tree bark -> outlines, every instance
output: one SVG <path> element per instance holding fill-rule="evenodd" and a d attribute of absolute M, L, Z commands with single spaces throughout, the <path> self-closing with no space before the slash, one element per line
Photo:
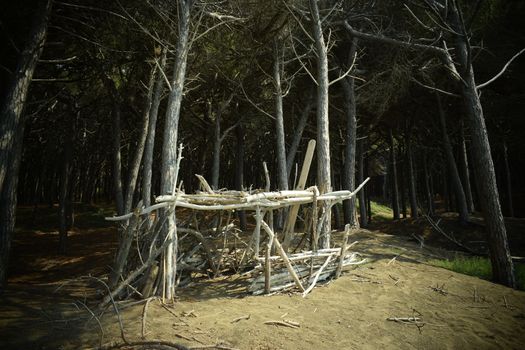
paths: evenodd
<path fill-rule="evenodd" d="M 16 221 L 17 193 L 18 181 L 18 177 L 22 155 L 23 142 L 15 142 L 11 151 L 10 162 L 7 168 L 6 179 L 0 195 L 0 294 L 7 284 L 7 274 L 12 238 Z M 18 126 L 15 137 L 22 141 L 24 132 L 24 124 L 22 121 Z"/>
<path fill-rule="evenodd" d="M 19 61 L 10 86 L 8 87 L 6 96 L 3 102 L 0 115 L 2 120 L 0 124 L 0 191 L 1 193 L 8 169 L 11 149 L 17 147 L 16 142 L 22 142 L 22 140 L 16 140 L 15 137 L 19 126 L 22 122 L 22 114 L 25 104 L 28 91 L 38 59 L 42 53 L 47 33 L 48 24 L 52 6 L 52 0 L 41 1 L 40 5 L 35 14 L 35 19 L 25 47 L 20 56 Z"/>
<path fill-rule="evenodd" d="M 347 76 L 341 80 L 344 94 L 344 106 L 346 117 L 346 128 L 344 156 L 343 177 L 344 184 L 343 189 L 351 191 L 355 190 L 355 172 L 356 150 L 357 119 L 356 116 L 355 79 L 351 76 Z M 356 225 L 355 210 L 355 197 L 350 199 L 343 201 L 344 215 L 344 220 L 345 224 Z M 357 51 L 357 38 L 353 37 L 348 55 L 350 65 Z M 341 69 L 342 72 L 347 69 Z"/>
<path fill-rule="evenodd" d="M 42 52 L 47 33 L 49 19 L 52 7 L 52 0 L 41 1 L 35 15 L 35 19 L 27 42 L 21 55 L 16 69 L 14 73 L 12 82 L 8 89 L 0 111 L 0 204 L 0 291 L 4 288 L 7 276 L 7 270 L 12 234 L 14 229 L 17 198 L 17 191 L 19 168 L 23 139 L 24 122 L 23 113 L 28 91 L 38 59 Z"/>
<path fill-rule="evenodd" d="M 124 212 L 129 213 L 133 205 L 133 199 L 138 178 L 141 162 L 142 164 L 142 158 L 144 154 L 146 142 L 149 132 L 150 114 L 152 106 L 153 96 L 153 91 L 157 73 L 158 70 L 155 64 L 150 74 L 144 105 L 142 113 L 143 113 L 142 127 L 140 131 L 139 138 L 136 147 L 134 156 L 129 169 L 128 180 L 124 200 Z"/>
<path fill-rule="evenodd" d="M 323 35 L 322 25 L 319 13 L 318 5 L 316 0 L 309 0 L 310 10 L 312 18 L 313 37 L 315 41 L 315 45 L 317 57 L 317 85 L 318 83 L 317 95 L 317 178 L 320 194 L 328 192 L 332 190 L 331 183 L 330 145 L 329 124 L 329 93 L 328 60 L 326 44 Z M 321 226 L 321 231 L 317 233 L 321 239 L 321 248 L 329 248 L 330 245 L 331 215 L 326 215 L 324 221 Z M 324 211 L 329 211 L 329 204 L 324 202 L 323 207 Z"/>
<path fill-rule="evenodd" d="M 447 162 L 447 166 L 450 175 L 449 177 L 456 196 L 456 200 L 460 223 L 465 224 L 469 221 L 469 213 L 465 193 L 460 178 L 453 152 L 452 144 L 448 135 L 446 124 L 445 115 L 440 96 L 436 93 L 436 97 L 438 106 L 438 112 L 440 120 L 443 141 L 443 145 Z"/>
<path fill-rule="evenodd" d="M 467 151 L 466 142 L 464 132 L 463 121 L 460 124 L 460 141 L 459 160 L 461 180 L 463 185 L 467 203 L 467 206 L 469 213 L 473 213 L 475 209 L 472 192 L 472 189 L 470 179 L 469 165 Z"/>
<path fill-rule="evenodd" d="M 360 223 L 360 227 L 365 228 L 368 226 L 367 208 L 366 197 L 368 190 L 366 187 L 362 188 L 358 195 L 359 203 Z M 365 143 L 363 139 L 359 139 L 358 142 L 358 148 L 357 146 L 358 154 L 358 164 L 357 181 L 359 185 L 364 181 L 365 165 L 364 158 L 365 148 Z"/>
<path fill-rule="evenodd" d="M 413 152 L 411 135 L 409 131 L 406 143 L 407 143 L 408 178 L 409 186 L 409 197 L 411 212 L 411 218 L 418 218 L 417 194 L 416 187 L 416 181 L 414 172 L 413 159 Z"/>
<path fill-rule="evenodd" d="M 59 239 L 58 254 L 66 254 L 67 248 L 67 239 L 71 221 L 69 218 L 71 215 L 70 208 L 71 210 L 71 193 L 70 189 L 71 181 L 71 166 L 73 154 L 74 142 L 74 135 L 75 129 L 74 124 L 72 124 L 66 136 L 66 138 L 63 144 L 63 151 L 62 166 L 60 178 L 59 205 L 58 213 L 59 219 Z M 74 119 L 71 123 L 75 123 Z"/>
<path fill-rule="evenodd" d="M 478 92 L 476 85 L 474 72 L 469 51 L 468 35 L 458 35 L 455 42 L 457 59 L 461 67 L 463 83 L 461 85 L 463 99 L 467 112 L 467 120 L 469 129 L 471 133 L 473 167 L 476 174 L 476 185 L 483 214 L 488 231 L 488 240 L 493 274 L 493 278 L 500 283 L 515 288 L 516 284 L 514 276 L 514 270 L 508 244 L 506 230 L 500 204 L 493 161 L 486 127 Z M 461 23 L 459 9 L 455 6 L 450 6 L 452 27 L 455 31 L 460 33 L 464 32 L 464 27 Z"/>
<path fill-rule="evenodd" d="M 273 52 L 274 56 L 273 69 L 273 76 L 275 88 L 275 126 L 277 169 L 277 182 L 279 190 L 288 190 L 288 180 L 286 164 L 285 136 L 284 127 L 283 104 L 283 94 L 281 84 L 281 69 L 282 63 L 281 52 L 280 54 L 278 39 L 274 39 L 274 45 Z M 282 209 L 280 213 L 279 227 L 282 227 L 283 222 Z"/>
<path fill-rule="evenodd" d="M 244 141 L 245 135 L 244 128 L 241 122 L 237 124 L 236 131 L 237 144 L 236 155 L 236 160 L 235 183 L 235 189 L 241 191 L 243 190 L 244 180 Z M 240 228 L 243 232 L 247 228 L 246 211 L 242 210 L 238 212 L 239 220 L 240 224 Z"/>
<path fill-rule="evenodd" d="M 286 164 L 287 178 L 290 179 L 297 152 L 302 138 L 302 135 L 307 124 L 308 118 L 310 114 L 314 104 L 314 91 L 312 90 L 305 104 L 298 122 L 295 128 L 294 135 L 289 147 L 286 159 Z"/>
<path fill-rule="evenodd" d="M 162 49 L 159 71 L 160 70 L 155 83 L 154 94 L 151 106 L 148 129 L 148 133 L 145 146 L 143 160 L 142 195 L 142 199 L 145 207 L 150 206 L 152 193 L 151 194 L 152 182 L 153 156 L 155 141 L 158 114 L 164 88 L 164 81 L 162 73 L 166 66 L 167 54 L 167 48 Z"/>
<path fill-rule="evenodd" d="M 111 155 L 112 161 L 112 171 L 113 189 L 115 198 L 115 202 L 118 215 L 124 215 L 124 200 L 122 178 L 122 161 L 120 147 L 121 149 L 121 104 L 122 102 L 114 82 L 112 79 L 103 72 L 102 74 L 102 78 L 105 85 L 112 98 L 112 128 L 113 134 Z"/>
<path fill-rule="evenodd" d="M 162 154 L 161 189 L 161 194 L 170 194 L 175 188 L 175 176 L 177 153 L 177 143 L 179 119 L 184 87 L 189 49 L 189 41 L 191 0 L 178 0 L 179 8 L 179 30 L 175 53 L 175 60 L 173 74 L 171 81 L 171 90 L 169 96 L 165 121 Z"/>
<path fill-rule="evenodd" d="M 169 97 L 166 114 L 164 130 L 164 135 L 162 151 L 161 188 L 161 194 L 170 194 L 174 192 L 176 188 L 177 176 L 177 142 L 179 119 L 185 81 L 186 75 L 187 59 L 189 51 L 190 13 L 193 0 L 178 0 L 179 8 L 178 18 L 179 28 L 175 54 L 175 61 L 172 80 L 171 81 L 171 91 Z M 171 241 L 168 245 L 164 256 L 166 265 L 165 286 L 163 293 L 168 300 L 172 300 L 175 294 L 176 278 L 175 274 L 176 270 L 178 239 L 176 227 L 175 214 L 175 210 L 166 212 L 168 218 L 168 222 L 166 232 L 166 239 Z"/>
<path fill-rule="evenodd" d="M 390 181 L 392 196 L 391 194 L 392 199 L 393 219 L 398 221 L 400 218 L 399 195 L 398 187 L 397 168 L 396 159 L 394 139 L 392 129 L 389 129 L 390 158 Z"/>
<path fill-rule="evenodd" d="M 423 161 L 424 181 L 427 200 L 428 209 L 428 215 L 432 217 L 435 214 L 434 209 L 434 203 L 432 190 L 431 185 L 431 179 L 430 175 L 428 171 L 428 166 L 427 157 L 423 157 Z"/>
<path fill-rule="evenodd" d="M 508 216 L 510 217 L 514 217 L 514 212 L 513 201 L 512 194 L 513 196 L 512 187 L 512 181 L 509 163 L 508 158 L 508 151 L 506 142 L 504 140 L 503 145 L 503 155 L 505 174 L 506 182 L 507 202 Z"/>

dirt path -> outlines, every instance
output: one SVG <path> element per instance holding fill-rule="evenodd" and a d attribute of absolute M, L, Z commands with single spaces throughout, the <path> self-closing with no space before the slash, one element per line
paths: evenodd
<path fill-rule="evenodd" d="M 197 284 L 180 291 L 180 298 L 174 306 L 166 309 L 155 299 L 149 304 L 146 321 L 146 339 L 163 339 L 194 347 L 213 344 L 239 349 L 495 349 L 521 349 L 525 343 L 525 292 L 517 291 L 482 280 L 431 266 L 425 263 L 432 255 L 444 252 L 422 250 L 415 244 L 403 238 L 378 232 L 362 231 L 354 237 L 361 242 L 355 248 L 366 256 L 370 262 L 355 269 L 347 269 L 341 279 L 316 288 L 305 299 L 296 293 L 267 296 L 248 296 L 244 293 L 245 282 L 237 276 L 225 277 Z M 59 282 L 28 285 L 23 279 L 13 284 L 0 300 L 0 348 L 25 349 L 73 349 L 94 347 L 99 344 L 103 328 L 103 343 L 120 340 L 120 331 L 115 313 L 108 309 L 101 321 L 90 319 L 89 310 L 80 303 L 85 282 L 64 287 L 59 294 L 52 293 Z M 140 340 L 144 303 L 124 308 L 120 313 L 128 340 Z M 420 318 L 418 325 L 387 321 L 391 317 L 403 318 L 415 316 Z M 288 320 L 301 325 L 297 328 L 265 324 L 265 322 Z M 77 264 L 89 264 L 90 257 Z"/>

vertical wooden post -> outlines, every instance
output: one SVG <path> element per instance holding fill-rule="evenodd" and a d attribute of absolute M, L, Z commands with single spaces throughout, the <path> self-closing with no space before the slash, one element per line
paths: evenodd
<path fill-rule="evenodd" d="M 340 249 L 341 249 L 338 263 L 337 268 L 335 274 L 335 279 L 339 278 L 341 273 L 345 255 L 346 254 L 347 246 L 347 242 L 351 227 L 348 223 L 345 227 L 345 231 L 342 243 Z"/>

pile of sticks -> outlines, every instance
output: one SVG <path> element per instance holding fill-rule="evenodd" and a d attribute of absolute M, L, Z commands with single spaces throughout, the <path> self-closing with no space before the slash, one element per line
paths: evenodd
<path fill-rule="evenodd" d="M 248 288 L 248 292 L 255 294 L 270 293 L 291 289 L 296 287 L 302 292 L 303 298 L 313 289 L 318 282 L 326 280 L 332 277 L 337 279 L 340 275 L 343 267 L 351 265 L 357 265 L 366 262 L 366 259 L 359 259 L 359 254 L 354 252 L 349 254 L 347 250 L 358 242 L 356 241 L 348 245 L 348 240 L 351 230 L 350 225 L 346 225 L 344 237 L 340 248 L 336 248 L 320 249 L 316 251 L 306 251 L 289 255 L 284 252 L 281 245 L 269 227 L 264 222 L 263 226 L 270 236 L 270 241 L 268 244 L 265 257 L 256 259 L 261 263 L 258 268 L 254 269 L 254 276 L 253 281 Z M 271 256 L 272 245 L 274 245 L 279 255 Z"/>

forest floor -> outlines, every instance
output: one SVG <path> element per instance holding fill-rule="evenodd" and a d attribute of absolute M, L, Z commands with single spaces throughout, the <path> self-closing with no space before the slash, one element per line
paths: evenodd
<path fill-rule="evenodd" d="M 219 344 L 224 348 L 251 349 L 522 349 L 525 342 L 525 292 L 511 289 L 480 279 L 432 266 L 432 260 L 456 256 L 455 246 L 433 233 L 426 221 L 405 219 L 395 223 L 378 219 L 368 230 L 361 229 L 351 237 L 360 242 L 354 247 L 370 262 L 345 270 L 341 278 L 315 288 L 305 299 L 299 293 L 287 293 L 268 296 L 251 296 L 246 294 L 246 280 L 235 275 L 200 281 L 180 290 L 175 305 L 165 307 L 153 299 L 148 305 L 144 331 L 143 326 L 144 302 L 121 304 L 119 313 L 126 338 L 130 341 L 141 340 L 143 330 L 146 340 L 161 339 L 196 348 Z M 0 349 L 85 349 L 122 339 L 117 315 L 109 308 L 101 318 L 93 318 L 90 311 L 100 283 L 84 276 L 102 276 L 108 272 L 116 246 L 116 230 L 99 219 L 105 215 L 104 208 L 90 208 L 80 209 L 69 241 L 68 256 L 56 255 L 58 238 L 53 222 L 55 216 L 40 208 L 31 221 L 30 208 L 21 208 L 22 217 L 13 244 L 9 287 L 0 298 Z M 441 224 L 444 229 L 455 231 L 462 241 L 477 244 L 483 241 L 482 222 L 462 229 L 455 224 L 453 215 L 443 215 Z M 513 255 L 524 256 L 525 219 L 508 220 L 510 238 Z M 264 322 L 288 320 L 299 324 L 298 329 Z M 417 317 L 419 322 L 402 323 L 386 319 Z M 423 247 L 411 234 L 425 238 Z"/>

